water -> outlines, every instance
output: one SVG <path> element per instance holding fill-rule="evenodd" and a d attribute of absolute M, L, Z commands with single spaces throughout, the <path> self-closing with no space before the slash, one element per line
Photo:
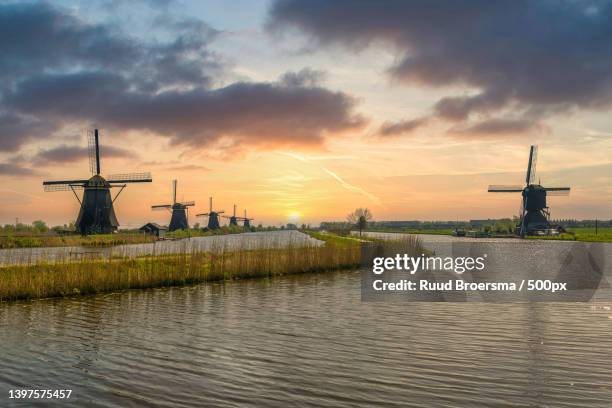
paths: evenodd
<path fill-rule="evenodd" d="M 283 277 L 272 280 L 258 280 L 128 292 L 78 298 L 0 304 L 0 406 L 37 406 L 30 401 L 20 403 L 7 399 L 9 388 L 71 388 L 73 405 L 91 407 L 302 406 L 377 407 L 408 406 L 471 407 L 498 406 L 611 407 L 612 395 L 612 303 L 540 303 L 536 304 L 436 303 L 362 303 L 360 297 L 360 272 L 356 271 Z M 62 401 L 49 401 L 46 406 L 66 406 Z"/>

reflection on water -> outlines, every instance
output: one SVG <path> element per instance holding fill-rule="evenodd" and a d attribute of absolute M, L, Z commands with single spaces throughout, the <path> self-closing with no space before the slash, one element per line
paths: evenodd
<path fill-rule="evenodd" d="M 75 299 L 9 303 L 0 305 L 0 330 L 2 353 L 0 357 L 0 405 L 31 406 L 6 400 L 9 388 L 22 387 L 71 388 L 77 406 L 185 406 L 395 406 L 594 406 L 609 407 L 612 399 L 612 312 L 609 303 L 541 303 L 537 304 L 433 303 L 384 304 L 360 302 L 360 272 L 340 272 L 218 284 L 119 293 Z"/>

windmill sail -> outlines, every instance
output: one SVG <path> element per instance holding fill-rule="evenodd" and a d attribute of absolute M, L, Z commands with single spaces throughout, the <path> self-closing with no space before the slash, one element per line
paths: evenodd
<path fill-rule="evenodd" d="M 548 196 L 566 196 L 570 194 L 570 187 L 545 187 Z"/>
<path fill-rule="evenodd" d="M 168 210 L 172 209 L 172 205 L 167 204 L 165 205 L 154 205 L 151 207 L 153 211 L 154 210 Z"/>
<path fill-rule="evenodd" d="M 95 175 L 100 174 L 99 144 L 99 129 L 87 130 L 88 150 L 89 160 L 89 164 L 90 174 Z"/>
<path fill-rule="evenodd" d="M 173 203 L 174 205 L 177 201 L 176 198 L 177 192 L 177 179 L 173 180 Z"/>
<path fill-rule="evenodd" d="M 537 145 L 532 145 L 530 149 L 530 153 L 526 178 L 527 185 L 534 184 L 536 173 L 537 155 L 538 149 Z"/>
<path fill-rule="evenodd" d="M 53 183 L 52 181 L 52 184 L 43 184 L 45 193 L 46 192 L 56 192 L 63 191 L 78 190 L 82 190 L 84 187 L 84 183 L 75 184 L 71 183 Z"/>
<path fill-rule="evenodd" d="M 132 173 L 118 174 L 108 175 L 105 179 L 110 183 L 131 183 L 148 182 L 152 182 L 152 178 L 151 173 L 147 172 L 140 173 Z"/>
<path fill-rule="evenodd" d="M 488 192 L 519 192 L 523 191 L 523 187 L 519 185 L 490 185 L 488 189 Z"/>

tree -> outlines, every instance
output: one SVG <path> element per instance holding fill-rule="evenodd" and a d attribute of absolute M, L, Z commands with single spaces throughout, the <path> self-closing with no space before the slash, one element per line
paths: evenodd
<path fill-rule="evenodd" d="M 49 229 L 45 222 L 41 220 L 36 220 L 32 222 L 32 226 L 35 232 L 38 233 L 44 233 L 48 232 Z"/>
<path fill-rule="evenodd" d="M 347 216 L 347 221 L 351 224 L 356 226 L 359 230 L 360 238 L 362 235 L 362 231 L 367 228 L 367 223 L 372 220 L 373 216 L 369 209 L 365 208 L 358 208 Z"/>

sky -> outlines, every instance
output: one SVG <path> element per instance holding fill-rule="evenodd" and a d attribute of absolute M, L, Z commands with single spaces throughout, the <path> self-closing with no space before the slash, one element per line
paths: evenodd
<path fill-rule="evenodd" d="M 530 144 L 539 144 L 537 175 L 543 186 L 572 186 L 569 197 L 549 197 L 552 218 L 612 218 L 612 8 L 608 1 L 555 2 L 547 1 L 416 1 L 406 2 L 295 0 L 265 1 L 108 0 L 92 1 L 61 0 L 52 2 L 0 2 L 0 189 L 2 193 L 0 224 L 43 219 L 53 226 L 75 220 L 79 204 L 71 192 L 43 192 L 42 181 L 89 177 L 86 129 L 101 128 L 101 174 L 151 171 L 154 183 L 128 186 L 114 204 L 121 227 L 136 227 L 150 221 L 168 224 L 168 213 L 151 211 L 149 206 L 172 201 L 172 179 L 178 179 L 178 199 L 197 201 L 189 220 L 196 223 L 195 213 L 208 211 L 208 197 L 213 196 L 215 209 L 231 212 L 233 204 L 263 225 L 343 220 L 355 207 L 369 207 L 376 220 L 460 220 L 509 217 L 518 214 L 520 195 L 487 193 L 488 184 L 520 184 L 524 181 Z"/>

